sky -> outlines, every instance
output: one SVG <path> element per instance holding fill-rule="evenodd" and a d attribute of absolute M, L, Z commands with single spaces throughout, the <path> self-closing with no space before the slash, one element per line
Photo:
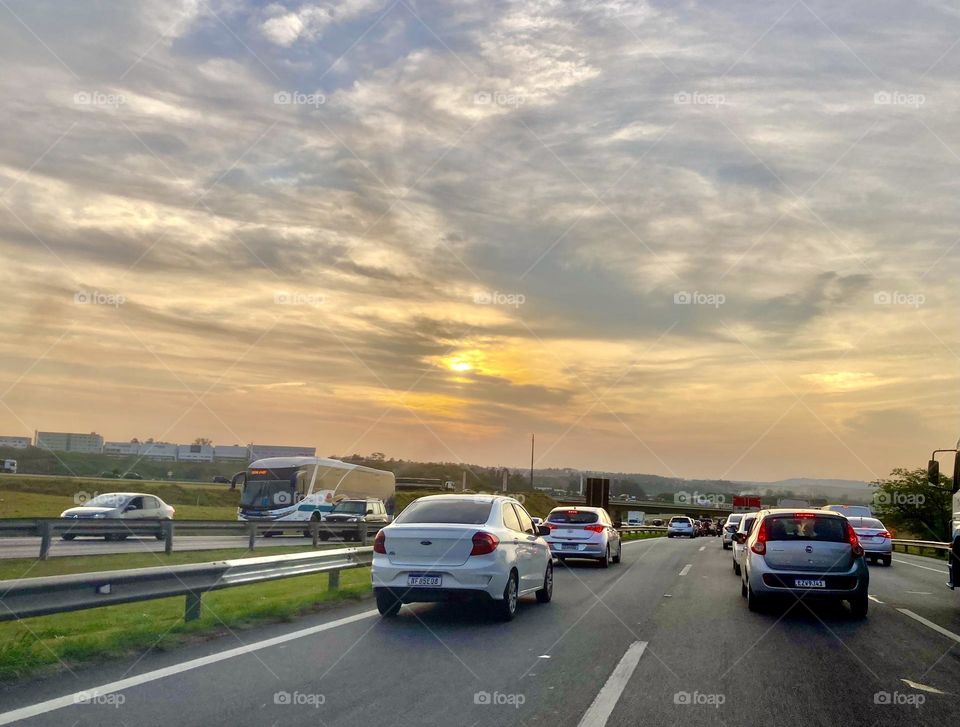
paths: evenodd
<path fill-rule="evenodd" d="M 627 2 L 615 0 L 252 2 L 248 0 L 146 0 L 124 3 L 1 0 L 0 7 L 0 277 L 0 435 L 31 435 L 34 430 L 97 431 L 108 439 L 312 444 L 323 455 L 380 452 L 399 458 L 525 467 L 535 431 L 537 465 L 707 478 L 769 480 L 797 476 L 872 480 L 897 467 L 915 467 L 960 435 L 958 303 L 960 127 L 960 10 L 951 2 Z"/>

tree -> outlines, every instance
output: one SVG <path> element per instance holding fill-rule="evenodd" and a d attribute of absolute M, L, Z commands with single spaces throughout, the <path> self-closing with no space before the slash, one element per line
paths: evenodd
<path fill-rule="evenodd" d="M 373 452 L 370 456 L 370 460 L 377 462 L 381 462 L 385 461 L 385 454 L 381 452 Z"/>
<path fill-rule="evenodd" d="M 203 437 L 199 437 L 194 440 L 193 444 L 203 446 L 209 446 L 213 445 L 213 441 L 211 439 Z"/>
<path fill-rule="evenodd" d="M 877 488 L 873 500 L 875 513 L 888 526 L 903 528 L 923 540 L 946 541 L 950 539 L 952 514 L 950 480 L 941 474 L 939 485 L 930 485 L 925 468 L 909 470 L 899 468 L 892 471 L 890 477 L 873 481 L 871 485 Z"/>

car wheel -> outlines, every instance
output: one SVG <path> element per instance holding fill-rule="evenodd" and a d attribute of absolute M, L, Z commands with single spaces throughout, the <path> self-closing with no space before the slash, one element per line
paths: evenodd
<path fill-rule="evenodd" d="M 494 602 L 496 614 L 501 621 L 511 621 L 516 616 L 518 605 L 518 577 L 516 571 L 511 571 L 504 592 L 502 600 Z"/>
<path fill-rule="evenodd" d="M 737 575 L 741 575 L 741 568 L 739 564 L 735 561 L 733 561 L 733 572 Z"/>
<path fill-rule="evenodd" d="M 609 568 L 611 560 L 611 556 L 609 544 L 606 547 L 605 555 L 599 560 L 599 564 L 601 568 Z"/>
<path fill-rule="evenodd" d="M 385 617 L 393 617 L 397 615 L 403 603 L 390 591 L 386 589 L 377 589 L 375 594 L 377 607 L 380 614 Z"/>
<path fill-rule="evenodd" d="M 618 548 L 615 556 L 613 556 L 612 561 L 615 564 L 620 564 L 622 557 L 622 542 Z"/>
<path fill-rule="evenodd" d="M 892 556 L 887 555 L 889 556 L 883 556 L 882 558 L 882 562 L 885 567 L 890 567 L 892 564 Z"/>
<path fill-rule="evenodd" d="M 65 541 L 73 541 L 76 536 L 72 534 L 64 534 L 60 537 Z"/>
<path fill-rule="evenodd" d="M 271 538 L 274 536 L 274 532 L 270 531 L 266 531 L 262 534 L 264 538 Z"/>
<path fill-rule="evenodd" d="M 673 535 L 669 533 L 667 535 L 668 539 L 673 537 Z"/>
<path fill-rule="evenodd" d="M 753 591 L 751 586 L 747 585 L 747 594 L 746 596 L 748 609 L 753 612 L 758 612 L 762 610 L 764 603 Z"/>
<path fill-rule="evenodd" d="M 747 587 L 741 578 L 741 597 L 746 598 L 748 594 Z"/>
<path fill-rule="evenodd" d="M 867 618 L 869 600 L 867 594 L 864 592 L 850 599 L 851 616 L 855 619 L 860 620 Z"/>
<path fill-rule="evenodd" d="M 542 589 L 536 591 L 536 597 L 538 602 L 542 604 L 548 603 L 552 600 L 553 584 L 553 567 L 552 562 L 548 562 L 544 578 L 544 584 Z"/>

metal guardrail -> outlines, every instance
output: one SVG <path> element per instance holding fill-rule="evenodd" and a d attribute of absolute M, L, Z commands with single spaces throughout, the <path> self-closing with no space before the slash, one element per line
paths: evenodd
<path fill-rule="evenodd" d="M 328 523 L 320 521 L 291 522 L 257 521 L 175 520 L 126 520 L 118 518 L 102 519 L 45 518 L 41 519 L 14 519 L 0 520 L 0 537 L 41 537 L 39 559 L 47 560 L 53 540 L 57 537 L 68 539 L 87 536 L 118 540 L 131 536 L 146 537 L 152 536 L 164 541 L 166 554 L 172 553 L 175 534 L 208 536 L 230 534 L 247 536 L 249 550 L 255 549 L 257 535 L 268 536 L 276 533 L 299 532 L 311 537 L 314 548 L 322 541 L 334 537 L 353 539 L 364 545 L 383 527 L 384 523 Z"/>
<path fill-rule="evenodd" d="M 903 548 L 903 553 L 909 553 L 911 547 L 915 548 L 922 553 L 923 550 L 933 550 L 938 552 L 949 553 L 951 549 L 951 544 L 935 541 L 908 540 L 906 539 L 892 539 L 893 548 L 896 550 L 898 546 Z"/>
<path fill-rule="evenodd" d="M 328 589 L 339 589 L 339 573 L 343 570 L 369 566 L 372 561 L 372 547 L 357 547 L 164 567 L 158 567 L 0 581 L 0 622 L 119 604 L 179 596 L 185 596 L 185 622 L 200 618 L 202 594 L 210 591 L 298 576 L 325 572 L 329 573 Z"/>
<path fill-rule="evenodd" d="M 623 533 L 628 533 L 635 532 L 639 533 L 648 532 L 667 532 L 667 526 L 630 526 L 624 525 L 617 529 Z"/>

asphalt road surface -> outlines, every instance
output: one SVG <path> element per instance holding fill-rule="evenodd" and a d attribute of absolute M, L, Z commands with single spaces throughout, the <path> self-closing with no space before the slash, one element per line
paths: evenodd
<path fill-rule="evenodd" d="M 867 621 L 850 621 L 845 607 L 792 603 L 758 614 L 749 612 L 719 539 L 670 540 L 663 538 L 625 544 L 623 563 L 604 570 L 587 563 L 558 568 L 553 603 L 544 606 L 526 598 L 516 619 L 507 625 L 491 619 L 482 608 L 428 604 L 405 607 L 396 619 L 381 620 L 369 601 L 344 606 L 294 623 L 257 628 L 207 643 L 66 674 L 50 680 L 0 688 L 0 724 L 59 725 L 324 725 L 330 727 L 366 725 L 525 725 L 532 727 L 635 725 L 934 725 L 955 725 L 960 710 L 960 595 L 944 589 L 945 568 L 936 561 L 896 554 L 893 568 L 871 567 L 873 601 Z"/>
<path fill-rule="evenodd" d="M 164 552 L 164 543 L 153 537 L 140 538 L 132 536 L 123 541 L 109 542 L 101 538 L 78 538 L 72 541 L 64 541 L 58 538 L 52 540 L 49 557 L 151 552 Z M 189 551 L 240 548 L 247 548 L 248 536 L 174 536 L 174 551 Z M 11 558 L 38 558 L 41 538 L 36 537 L 0 538 L 0 559 Z M 288 547 L 312 544 L 311 538 L 292 536 L 257 537 L 256 548 L 273 547 Z M 339 542 L 334 538 L 330 542 Z"/>

